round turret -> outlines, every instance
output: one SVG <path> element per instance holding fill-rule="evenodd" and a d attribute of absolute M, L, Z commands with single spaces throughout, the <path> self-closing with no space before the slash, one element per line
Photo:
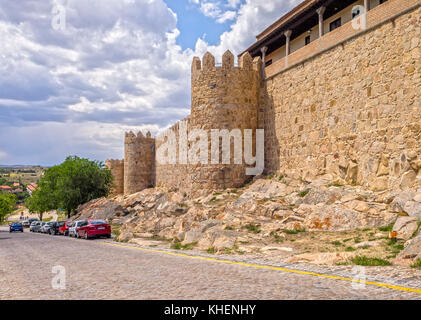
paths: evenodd
<path fill-rule="evenodd" d="M 154 169 L 155 147 L 155 140 L 151 136 L 149 132 L 146 137 L 140 131 L 137 136 L 132 132 L 130 132 L 125 134 L 125 148 L 124 171 L 124 194 L 132 194 L 154 185 Z"/>
<path fill-rule="evenodd" d="M 234 67 L 234 55 L 228 50 L 222 57 L 222 66 L 215 66 L 215 59 L 210 53 L 206 53 L 201 61 L 196 56 L 193 60 L 191 81 L 192 85 L 192 99 L 190 123 L 189 130 L 198 129 L 206 129 L 209 134 L 212 129 L 222 130 L 226 129 L 230 131 L 239 128 L 244 139 L 244 129 L 252 129 L 254 134 L 258 126 L 258 115 L 260 80 L 260 67 L 258 61 L 253 62 L 251 56 L 247 53 L 240 58 L 238 67 Z M 232 142 L 231 147 L 231 159 L 230 164 L 191 165 L 190 174 L 192 181 L 193 189 L 220 189 L 241 186 L 247 180 L 245 163 L 243 158 L 242 164 L 234 164 L 234 146 Z M 209 144 L 212 136 L 208 134 Z M 222 150 L 220 150 L 220 159 L 222 159 Z"/>

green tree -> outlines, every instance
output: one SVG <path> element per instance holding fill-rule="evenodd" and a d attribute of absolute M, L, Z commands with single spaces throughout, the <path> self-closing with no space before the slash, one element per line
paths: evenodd
<path fill-rule="evenodd" d="M 67 213 L 69 219 L 71 214 L 79 205 L 100 197 L 106 196 L 111 192 L 113 185 L 113 177 L 111 171 L 105 167 L 103 163 L 98 161 L 92 161 L 74 156 L 75 157 L 69 157 L 60 165 L 49 168 L 45 171 L 38 184 L 37 190 L 33 192 L 31 199 L 27 203 L 29 209 L 38 212 L 45 212 L 50 210 L 63 208 Z"/>
<path fill-rule="evenodd" d="M 26 208 L 32 213 L 37 213 L 39 216 L 39 218 L 42 222 L 43 214 L 46 212 L 54 209 L 55 205 L 54 206 L 55 202 L 53 198 L 46 189 L 42 190 L 40 189 L 36 189 L 36 190 L 32 192 L 32 196 L 26 199 L 25 204 Z"/>
<path fill-rule="evenodd" d="M 13 212 L 14 209 L 16 204 L 17 199 L 15 195 L 7 193 L 0 193 L 0 224 L 2 223 L 5 216 Z"/>

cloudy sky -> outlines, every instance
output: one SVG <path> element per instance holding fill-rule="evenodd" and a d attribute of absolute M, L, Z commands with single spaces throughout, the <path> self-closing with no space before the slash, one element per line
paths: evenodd
<path fill-rule="evenodd" d="M 150 131 L 154 134 L 188 115 L 190 106 L 190 66 L 193 56 L 201 56 L 208 50 L 220 61 L 223 52 L 228 48 L 236 55 L 253 43 L 257 34 L 301 1 L 298 0 L 18 0 L 0 0 L 0 164 L 29 164 L 52 165 L 62 162 L 67 155 L 75 155 L 103 161 L 107 158 L 123 158 L 123 132 L 130 130 Z"/>

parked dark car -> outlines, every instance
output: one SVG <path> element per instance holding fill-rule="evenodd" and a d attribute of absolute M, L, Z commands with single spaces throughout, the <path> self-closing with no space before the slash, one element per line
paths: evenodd
<path fill-rule="evenodd" d="M 109 224 L 105 221 L 103 220 L 88 220 L 86 224 L 82 225 L 76 230 L 78 239 L 79 238 L 83 238 L 88 239 L 95 237 L 99 237 L 103 236 L 109 238 L 111 237 L 111 228 Z"/>
<path fill-rule="evenodd" d="M 20 223 L 13 223 L 9 225 L 9 230 L 10 234 L 12 232 L 18 231 L 19 232 L 24 232 L 23 225 Z"/>
<path fill-rule="evenodd" d="M 65 225 L 65 222 L 63 221 L 60 221 L 56 222 L 52 222 L 49 228 L 48 233 L 51 235 L 55 235 L 60 234 L 60 233 L 59 229 Z"/>

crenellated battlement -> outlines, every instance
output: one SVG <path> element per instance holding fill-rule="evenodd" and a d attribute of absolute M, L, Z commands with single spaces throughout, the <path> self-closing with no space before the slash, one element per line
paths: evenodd
<path fill-rule="evenodd" d="M 222 65 L 217 65 L 215 62 L 215 58 L 210 52 L 206 52 L 201 61 L 199 57 L 193 57 L 191 72 L 192 78 L 196 78 L 200 75 L 207 74 L 213 72 L 222 74 L 227 75 L 227 71 L 228 72 L 232 71 L 234 74 L 242 72 L 255 72 L 259 71 L 261 65 L 258 59 L 253 60 L 251 56 L 248 52 L 244 54 L 240 57 L 238 62 L 238 66 L 235 66 L 234 59 L 234 55 L 228 50 L 222 55 Z"/>
<path fill-rule="evenodd" d="M 146 137 L 140 130 L 137 134 L 137 135 L 131 131 L 125 133 L 125 142 L 126 144 L 131 143 L 150 143 L 154 141 L 154 139 L 149 131 L 146 133 Z"/>

